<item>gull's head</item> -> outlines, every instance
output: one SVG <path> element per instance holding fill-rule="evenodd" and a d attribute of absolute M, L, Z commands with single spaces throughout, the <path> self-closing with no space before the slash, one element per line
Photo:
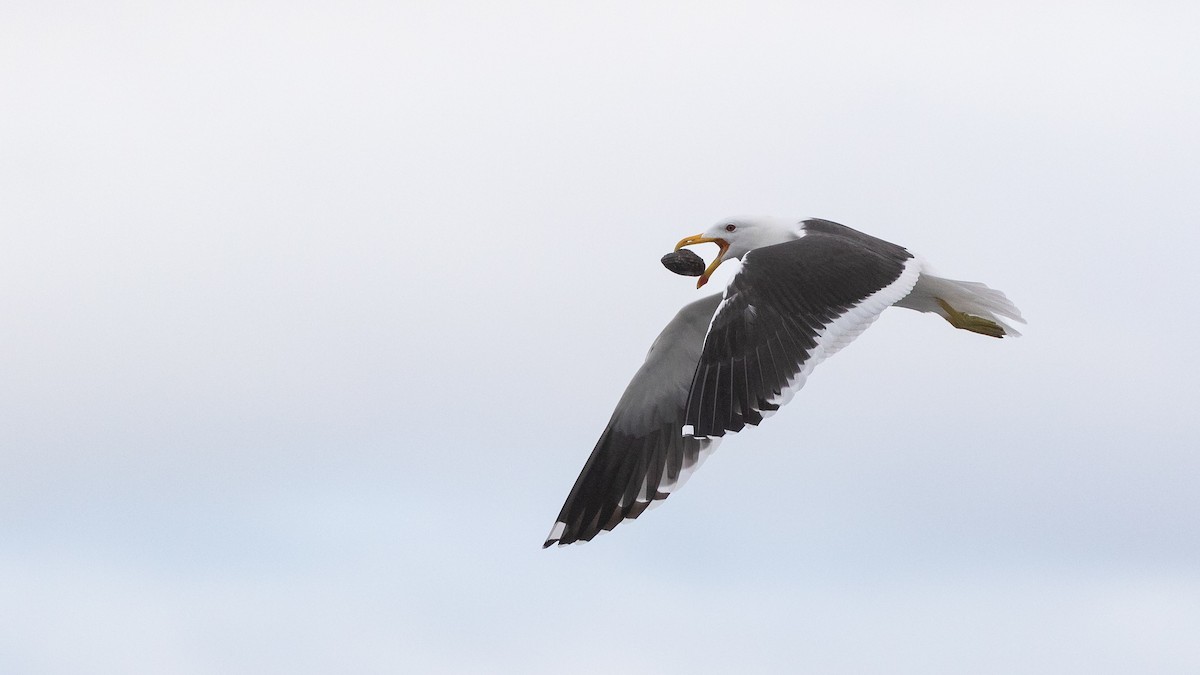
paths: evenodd
<path fill-rule="evenodd" d="M 703 243 L 716 243 L 719 247 L 718 255 L 708 266 L 698 280 L 697 288 L 704 286 L 712 274 L 723 261 L 730 259 L 739 259 L 748 252 L 756 248 L 797 239 L 803 236 L 802 226 L 799 220 L 764 216 L 725 218 L 702 233 L 685 238 L 676 245 L 675 250 L 691 245 Z"/>

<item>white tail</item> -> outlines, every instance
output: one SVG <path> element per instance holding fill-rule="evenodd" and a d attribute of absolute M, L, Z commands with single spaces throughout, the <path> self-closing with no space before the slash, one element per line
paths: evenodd
<path fill-rule="evenodd" d="M 1006 336 L 1019 336 L 1020 334 L 1008 321 L 1025 323 L 1018 308 L 1001 292 L 981 283 L 946 279 L 923 272 L 911 293 L 894 305 L 918 311 L 936 313 L 956 327 L 997 337 Z M 984 319 L 984 322 L 973 322 L 972 318 Z M 988 329 L 987 323 L 995 324 L 996 328 Z"/>

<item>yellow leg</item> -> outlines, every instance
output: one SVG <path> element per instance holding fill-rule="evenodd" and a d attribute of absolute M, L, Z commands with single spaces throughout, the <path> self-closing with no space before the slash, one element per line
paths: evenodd
<path fill-rule="evenodd" d="M 1006 335 L 1003 327 L 991 320 L 961 312 L 953 308 L 941 298 L 935 298 L 940 307 L 947 313 L 946 320 L 956 328 L 970 331 L 976 333 L 993 337 L 1000 338 Z"/>

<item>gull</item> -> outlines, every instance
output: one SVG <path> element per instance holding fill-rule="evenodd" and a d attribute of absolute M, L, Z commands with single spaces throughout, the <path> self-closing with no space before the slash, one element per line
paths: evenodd
<path fill-rule="evenodd" d="M 718 254 L 699 276 L 697 288 L 703 287 L 722 262 L 740 258 L 742 265 L 723 292 L 686 304 L 661 332 L 625 391 L 572 488 L 543 546 L 587 541 L 629 519 L 633 519 L 680 488 L 726 434 L 757 425 L 789 401 L 804 384 L 815 366 L 847 345 L 890 306 L 939 315 L 955 328 L 996 338 L 1019 335 L 1009 321 L 1025 323 L 1018 309 L 1004 294 L 985 285 L 935 276 L 927 264 L 907 249 L 828 220 L 763 217 L 724 218 L 703 233 L 681 239 L 674 249 L 711 242 L 718 246 Z"/>

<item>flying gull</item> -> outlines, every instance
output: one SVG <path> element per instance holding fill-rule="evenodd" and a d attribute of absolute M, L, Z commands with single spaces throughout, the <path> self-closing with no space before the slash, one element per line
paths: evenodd
<path fill-rule="evenodd" d="M 940 315 L 954 327 L 992 337 L 1018 336 L 1006 319 L 1024 323 L 1019 311 L 1002 293 L 979 283 L 951 280 L 932 275 L 927 264 L 904 248 L 828 220 L 745 217 L 722 220 L 702 234 L 685 238 L 675 246 L 676 255 L 704 264 L 682 247 L 713 242 L 720 248 L 716 257 L 699 275 L 697 288 L 703 287 L 717 267 L 728 259 L 741 259 L 742 266 L 723 292 L 685 305 L 654 341 L 644 363 L 629 384 L 569 494 L 544 546 L 582 542 L 643 513 L 649 506 L 676 491 L 726 434 L 758 424 L 792 398 L 816 365 L 851 342 L 890 305 Z M 671 253 L 662 261 L 684 275 L 688 259 L 669 260 Z"/>

